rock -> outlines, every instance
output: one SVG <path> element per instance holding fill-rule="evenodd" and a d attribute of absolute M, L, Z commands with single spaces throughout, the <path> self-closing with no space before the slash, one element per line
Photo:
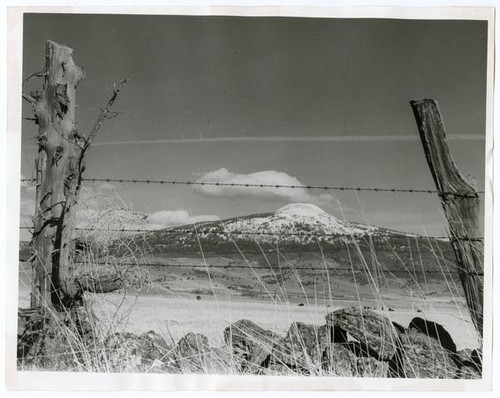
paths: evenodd
<path fill-rule="evenodd" d="M 139 336 L 132 333 L 123 332 L 121 333 L 115 333 L 109 336 L 104 343 L 108 356 L 110 371 L 117 372 L 133 372 L 138 370 L 141 368 L 142 362 L 141 343 L 142 341 Z"/>
<path fill-rule="evenodd" d="M 483 367 L 483 353 L 481 349 L 475 349 L 470 351 L 470 355 L 469 358 L 466 357 L 465 359 L 468 359 L 472 362 L 471 366 L 477 369 L 478 372 L 481 372 Z M 469 350 L 462 350 L 467 352 Z"/>
<path fill-rule="evenodd" d="M 457 352 L 456 357 L 457 361 L 459 362 L 460 370 L 458 378 L 465 379 L 480 379 L 482 376 L 482 365 L 480 357 L 478 350 L 466 349 Z"/>
<path fill-rule="evenodd" d="M 480 379 L 482 378 L 482 374 L 481 372 L 476 369 L 478 368 L 467 366 L 462 366 L 459 371 L 458 376 L 457 378 L 462 379 Z"/>
<path fill-rule="evenodd" d="M 395 354 L 388 362 L 389 367 L 388 372 L 388 377 L 393 378 L 404 378 L 406 377 L 403 358 L 404 356 L 404 351 L 400 340 L 398 343 L 398 347 Z"/>
<path fill-rule="evenodd" d="M 242 371 L 249 371 L 252 373 L 260 372 L 259 368 L 266 367 L 269 363 L 274 346 L 282 346 L 282 338 L 276 334 L 268 330 L 262 328 L 253 322 L 248 320 L 240 320 L 227 327 L 224 331 L 224 339 L 226 344 L 231 348 L 233 353 L 239 358 L 240 366 Z"/>
<path fill-rule="evenodd" d="M 374 358 L 370 357 L 363 357 L 357 359 L 356 363 L 356 367 L 357 371 L 359 377 L 365 377 L 384 378 L 388 376 L 389 366 L 388 362 L 383 361 L 379 361 Z"/>
<path fill-rule="evenodd" d="M 401 333 L 405 333 L 406 329 L 401 325 L 398 323 L 393 321 L 392 324 L 398 333 L 398 334 Z"/>
<path fill-rule="evenodd" d="M 198 355 L 202 353 L 208 352 L 210 350 L 208 342 L 208 339 L 205 335 L 201 334 L 188 333 L 178 341 L 176 348 L 176 352 L 180 355 L 184 357 L 190 357 Z"/>
<path fill-rule="evenodd" d="M 371 349 L 365 344 L 363 344 L 357 341 L 348 341 L 350 342 L 342 343 L 344 347 L 348 349 L 357 357 L 373 357 L 373 353 Z"/>
<path fill-rule="evenodd" d="M 205 373 L 207 366 L 207 357 L 210 350 L 208 339 L 205 335 L 199 334 L 189 333 L 180 339 L 175 348 L 175 357 L 179 367 L 183 373 Z"/>
<path fill-rule="evenodd" d="M 140 335 L 140 338 L 148 341 L 155 346 L 165 350 L 170 350 L 171 348 L 167 343 L 163 337 L 156 332 L 152 330 L 149 331 L 144 333 Z"/>
<path fill-rule="evenodd" d="M 451 352 L 456 353 L 456 346 L 450 334 L 446 330 L 443 326 L 435 322 L 425 320 L 419 317 L 413 318 L 408 327 L 408 329 L 415 329 L 424 334 L 437 340 L 443 347 Z"/>
<path fill-rule="evenodd" d="M 286 365 L 274 362 L 275 363 L 270 363 L 265 370 L 265 375 L 280 376 L 302 375 L 304 373 L 300 371 L 298 372 L 295 370 Z"/>
<path fill-rule="evenodd" d="M 300 373 L 313 374 L 321 372 L 321 365 L 322 355 L 328 343 L 327 329 L 326 325 L 319 326 L 305 324 L 301 322 L 296 322 L 291 325 L 285 338 L 274 345 L 270 361 L 272 365 L 279 365 L 288 367 L 290 369 L 299 371 Z"/>
<path fill-rule="evenodd" d="M 227 347 L 211 347 L 210 356 L 210 362 L 209 373 L 226 374 L 234 374 L 237 370 L 237 366 L 234 360 L 233 356 Z"/>
<path fill-rule="evenodd" d="M 328 370 L 339 376 L 354 377 L 387 377 L 389 369 L 389 364 L 385 361 L 380 361 L 353 347 L 359 347 L 359 342 L 351 342 L 347 343 L 335 343 L 325 350 L 323 357 L 323 368 Z"/>
<path fill-rule="evenodd" d="M 97 340 L 92 328 L 89 314 L 84 307 L 76 307 L 68 312 L 51 312 L 44 315 L 36 311 L 32 311 L 28 314 L 24 313 L 24 328 L 18 339 L 17 352 L 18 366 L 23 369 L 40 369 L 53 371 L 92 370 L 95 364 L 95 355 L 96 349 L 94 345 Z"/>
<path fill-rule="evenodd" d="M 447 379 L 456 378 L 459 368 L 453 360 L 450 352 L 446 349 L 435 339 L 424 334 L 413 328 L 400 336 L 402 349 L 400 353 L 401 368 L 401 373 L 403 377 L 414 378 L 432 378 Z"/>
<path fill-rule="evenodd" d="M 210 347 L 207 337 L 201 334 L 189 333 L 180 339 L 174 351 L 174 357 L 178 366 L 182 373 L 215 374 L 228 374 L 234 367 L 230 352 L 227 349 Z"/>
<path fill-rule="evenodd" d="M 328 325 L 328 322 L 327 324 L 327 333 L 329 332 L 328 336 L 330 340 L 331 343 L 344 343 L 348 342 L 348 339 L 347 332 L 343 329 L 335 325 Z"/>
<path fill-rule="evenodd" d="M 344 330 L 360 343 L 369 349 L 370 355 L 380 360 L 387 360 L 393 357 L 396 352 L 398 337 L 397 331 L 390 320 L 371 310 L 361 309 L 357 306 L 332 312 L 327 315 L 327 325 L 331 327 L 338 327 Z"/>
<path fill-rule="evenodd" d="M 328 375 L 346 377 L 354 377 L 357 373 L 357 359 L 355 355 L 341 343 L 333 343 L 326 347 L 322 356 L 322 369 L 327 372 Z"/>
<path fill-rule="evenodd" d="M 478 368 L 482 368 L 482 363 L 483 359 L 482 350 L 481 348 L 477 349 L 474 349 L 471 354 L 471 358 L 473 362 L 477 364 L 480 367 Z"/>
<path fill-rule="evenodd" d="M 111 334 L 106 340 L 104 344 L 106 349 L 110 371 L 119 372 L 162 372 L 171 372 L 175 366 L 175 363 L 169 362 L 169 355 L 172 351 L 163 338 L 153 331 L 150 331 L 139 336 L 135 334 L 126 332 Z"/>
<path fill-rule="evenodd" d="M 154 331 L 150 330 L 150 331 L 144 333 L 139 336 L 142 343 L 141 347 L 144 353 L 144 362 L 151 363 L 155 361 L 163 363 L 165 359 L 172 350 L 172 348 L 167 343 L 164 338 Z"/>

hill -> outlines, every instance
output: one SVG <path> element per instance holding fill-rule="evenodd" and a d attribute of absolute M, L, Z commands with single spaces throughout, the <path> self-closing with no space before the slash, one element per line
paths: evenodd
<path fill-rule="evenodd" d="M 153 279 L 173 289 L 182 288 L 207 292 L 215 286 L 226 292 L 237 290 L 256 295 L 282 292 L 284 286 L 298 294 L 318 295 L 318 288 L 329 289 L 330 284 L 348 282 L 344 290 L 353 291 L 360 286 L 373 285 L 381 289 L 409 289 L 417 294 L 462 295 L 451 245 L 447 240 L 416 236 L 411 234 L 340 220 L 313 204 L 290 204 L 270 213 L 248 215 L 214 222 L 202 222 L 190 225 L 154 231 L 137 235 L 130 240 L 134 244 L 124 246 L 122 241 L 108 247 L 112 256 L 125 256 L 133 248 L 135 261 L 148 267 Z"/>

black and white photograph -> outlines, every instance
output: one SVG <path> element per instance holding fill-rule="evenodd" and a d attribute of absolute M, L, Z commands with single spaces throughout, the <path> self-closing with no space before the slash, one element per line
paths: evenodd
<path fill-rule="evenodd" d="M 21 13 L 16 124 L 18 141 L 18 212 L 11 214 L 17 259 L 14 283 L 6 286 L 17 322 L 5 351 L 13 353 L 11 375 L 122 374 L 191 377 L 199 375 L 303 381 L 316 380 L 335 387 L 336 380 L 369 381 L 400 382 L 424 388 L 450 382 L 449 388 L 485 388 L 491 381 L 491 237 L 492 185 L 488 154 L 492 147 L 492 9 L 480 8 L 442 18 L 443 13 L 384 17 L 380 12 L 367 16 L 315 12 L 233 11 L 147 13 L 47 10 Z"/>

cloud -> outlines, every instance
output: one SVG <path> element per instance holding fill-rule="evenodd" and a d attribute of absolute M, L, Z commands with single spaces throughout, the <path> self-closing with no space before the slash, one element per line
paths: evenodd
<path fill-rule="evenodd" d="M 164 227 L 170 227 L 208 221 L 217 221 L 221 219 L 215 215 L 209 215 L 191 216 L 188 211 L 182 209 L 180 210 L 165 210 L 156 212 L 148 215 L 148 221 L 154 224 L 160 225 Z"/>
<path fill-rule="evenodd" d="M 232 197 L 241 196 L 279 199 L 290 202 L 301 202 L 314 203 L 320 205 L 331 203 L 332 199 L 331 195 L 327 194 L 312 195 L 306 188 L 279 188 L 267 186 L 262 187 L 229 186 L 199 185 L 193 188 L 201 194 L 213 197 Z M 287 173 L 273 170 L 262 171 L 246 174 L 239 174 L 233 173 L 225 168 L 222 168 L 205 174 L 196 182 L 205 182 L 229 184 L 272 185 L 284 185 L 303 186 L 304 184 L 295 177 L 288 175 Z"/>

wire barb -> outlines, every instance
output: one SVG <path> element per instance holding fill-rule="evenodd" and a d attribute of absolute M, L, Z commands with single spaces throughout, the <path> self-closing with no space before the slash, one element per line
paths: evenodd
<path fill-rule="evenodd" d="M 468 192 L 445 192 L 436 190 L 428 189 L 394 188 L 366 187 L 323 186 L 315 185 L 291 185 L 269 184 L 232 183 L 215 182 L 193 181 L 160 180 L 138 179 L 107 178 L 84 178 L 83 181 L 92 182 L 108 182 L 129 183 L 138 184 L 142 183 L 149 184 L 165 184 L 176 185 L 199 186 L 220 186 L 229 187 L 262 188 L 268 188 L 305 189 L 310 190 L 314 189 L 348 191 L 354 191 L 358 192 L 362 191 L 382 193 L 414 193 L 437 194 L 447 196 L 452 196 L 468 198 L 472 197 L 476 197 L 475 194 L 484 194 L 484 191 Z M 34 179 L 21 179 L 22 182 L 34 181 Z"/>

